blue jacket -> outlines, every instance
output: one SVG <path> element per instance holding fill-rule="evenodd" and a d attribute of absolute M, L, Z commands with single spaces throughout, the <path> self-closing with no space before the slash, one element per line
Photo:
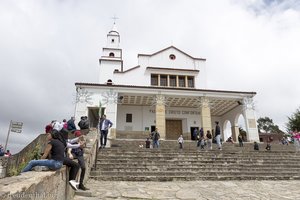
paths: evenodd
<path fill-rule="evenodd" d="M 103 123 L 104 122 L 104 130 L 108 130 L 111 126 L 112 127 L 113 124 L 110 120 L 106 119 L 104 120 L 104 119 L 100 121 L 99 125 L 99 129 L 101 132 Z"/>

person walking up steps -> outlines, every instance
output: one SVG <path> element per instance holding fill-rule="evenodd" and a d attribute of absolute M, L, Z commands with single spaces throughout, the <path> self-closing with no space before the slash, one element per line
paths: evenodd
<path fill-rule="evenodd" d="M 206 133 L 207 141 L 207 146 L 209 150 L 212 150 L 212 135 L 208 129 L 207 131 L 207 135 Z"/>
<path fill-rule="evenodd" d="M 217 121 L 214 123 L 216 124 L 215 131 L 215 136 L 216 142 L 218 146 L 218 149 L 221 150 L 222 150 L 221 139 L 221 130 L 219 124 L 219 122 Z"/>
<path fill-rule="evenodd" d="M 243 135 L 239 134 L 238 139 L 239 143 L 239 147 L 243 147 L 243 141 L 242 136 Z"/>
<path fill-rule="evenodd" d="M 158 128 L 155 128 L 155 131 L 152 132 L 151 137 L 153 141 L 153 148 L 159 148 L 159 141 L 160 135 L 158 131 Z"/>
<path fill-rule="evenodd" d="M 181 149 L 183 149 L 183 146 L 184 140 L 182 135 L 180 135 L 178 139 L 179 147 Z"/>

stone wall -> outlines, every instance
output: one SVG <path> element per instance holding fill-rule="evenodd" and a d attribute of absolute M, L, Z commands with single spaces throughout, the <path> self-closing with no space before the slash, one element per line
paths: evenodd
<path fill-rule="evenodd" d="M 32 158 L 28 158 L 29 154 L 38 146 L 40 146 L 40 152 L 43 152 L 46 142 L 46 134 L 41 134 L 38 136 L 29 144 L 18 153 L 13 155 L 12 157 L 8 158 L 7 162 L 6 171 L 6 176 L 8 176 L 9 170 L 13 168 L 20 165 L 22 162 L 23 161 L 27 162 L 27 161 Z"/>
<path fill-rule="evenodd" d="M 21 199 L 40 200 L 66 200 L 73 199 L 74 194 L 74 190 L 69 186 L 68 181 L 68 175 L 66 171 L 66 167 L 64 167 L 59 170 L 55 171 L 48 171 L 36 172 L 34 171 L 23 173 L 21 175 L 0 179 L 0 200 L 16 200 Z M 87 167 L 85 178 L 85 182 L 88 178 L 90 170 L 93 165 L 95 161 L 95 155 L 97 148 L 97 135 L 96 131 L 91 131 L 86 138 L 87 140 L 87 146 L 85 149 L 86 168 Z"/>
<path fill-rule="evenodd" d="M 8 158 L 3 156 L 1 157 L 0 158 L 0 179 L 6 177 L 6 171 L 8 159 Z"/>

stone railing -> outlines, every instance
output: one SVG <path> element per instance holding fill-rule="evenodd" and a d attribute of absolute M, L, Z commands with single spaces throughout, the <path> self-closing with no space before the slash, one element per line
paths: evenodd
<path fill-rule="evenodd" d="M 55 171 L 47 171 L 37 172 L 33 171 L 27 172 L 17 176 L 7 177 L 0 180 L 0 200 L 34 199 L 51 200 L 69 200 L 73 198 L 74 194 L 74 190 L 69 186 L 68 181 L 68 174 L 66 171 L 66 167 L 64 167 L 59 170 Z M 95 156 L 97 148 L 97 133 L 93 129 L 86 138 L 87 140 L 87 146 L 85 149 L 85 154 L 86 168 L 85 181 L 87 181 L 89 174 L 90 170 L 93 166 L 95 161 Z"/>

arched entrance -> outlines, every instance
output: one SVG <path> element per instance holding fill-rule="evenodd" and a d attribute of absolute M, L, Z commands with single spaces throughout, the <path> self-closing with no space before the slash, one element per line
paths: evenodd
<path fill-rule="evenodd" d="M 233 137 L 232 130 L 231 126 L 232 128 L 232 126 L 230 121 L 228 120 L 227 119 L 224 123 L 223 128 L 224 131 L 223 138 L 224 136 L 223 140 L 226 141 L 229 137 Z"/>

